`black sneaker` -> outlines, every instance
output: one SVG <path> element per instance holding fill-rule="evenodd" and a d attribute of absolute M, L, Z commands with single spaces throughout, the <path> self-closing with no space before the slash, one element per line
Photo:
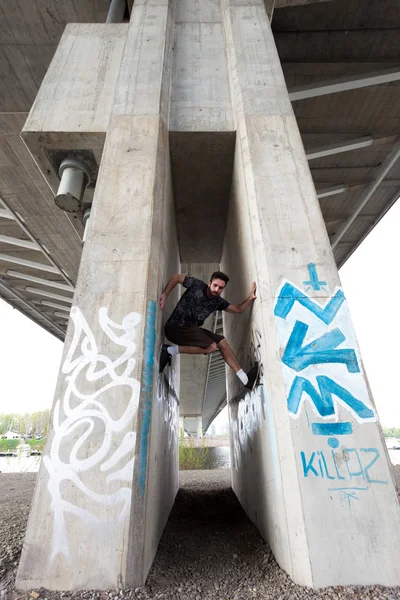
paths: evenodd
<path fill-rule="evenodd" d="M 169 354 L 167 348 L 170 346 L 167 344 L 163 344 L 161 350 L 159 364 L 159 372 L 162 373 L 166 366 L 170 366 L 171 364 L 172 356 Z"/>
<path fill-rule="evenodd" d="M 256 361 L 253 367 L 247 374 L 248 380 L 247 384 L 245 384 L 245 387 L 250 390 L 254 389 L 258 381 L 259 377 L 259 363 Z"/>

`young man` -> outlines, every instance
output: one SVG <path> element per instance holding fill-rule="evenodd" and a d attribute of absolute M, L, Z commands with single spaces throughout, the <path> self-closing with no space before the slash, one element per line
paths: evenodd
<path fill-rule="evenodd" d="M 224 337 L 201 327 L 208 316 L 218 310 L 225 310 L 230 313 L 239 314 L 243 312 L 251 306 L 256 298 L 256 282 L 252 283 L 252 289 L 248 298 L 238 305 L 231 304 L 220 296 L 230 278 L 218 270 L 212 274 L 208 285 L 199 279 L 179 274 L 172 275 L 160 297 L 160 309 L 163 310 L 166 301 L 170 293 L 175 287 L 179 283 L 187 289 L 176 306 L 165 326 L 165 335 L 174 345 L 163 344 L 160 356 L 159 372 L 162 372 L 166 366 L 171 364 L 172 356 L 179 354 L 210 354 L 219 349 L 226 363 L 230 366 L 241 381 L 248 389 L 252 390 L 257 382 L 258 368 L 258 363 L 246 374 L 239 364 L 233 352 Z"/>

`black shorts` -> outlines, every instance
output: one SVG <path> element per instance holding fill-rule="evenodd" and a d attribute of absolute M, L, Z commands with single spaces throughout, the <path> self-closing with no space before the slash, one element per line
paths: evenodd
<path fill-rule="evenodd" d="M 180 326 L 171 324 L 171 325 L 166 324 L 165 329 L 165 334 L 168 340 L 177 345 L 192 346 L 203 348 L 209 347 L 213 342 L 218 343 L 225 339 L 224 337 L 209 330 L 200 327 L 192 326 Z"/>

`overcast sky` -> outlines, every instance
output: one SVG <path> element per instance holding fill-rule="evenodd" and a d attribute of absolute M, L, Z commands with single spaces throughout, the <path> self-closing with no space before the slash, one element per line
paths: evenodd
<path fill-rule="evenodd" d="M 400 427 L 400 399 L 397 384 L 397 372 L 400 368 L 399 360 L 400 316 L 398 310 L 400 293 L 400 284 L 397 278 L 399 251 L 397 242 L 400 237 L 400 202 L 398 202 L 378 225 L 340 271 L 343 287 L 347 297 L 366 369 L 382 425 Z M 62 344 L 57 339 L 4 302 L 0 300 L 1 341 L 0 346 L 0 412 L 30 412 L 51 408 L 62 351 Z"/>

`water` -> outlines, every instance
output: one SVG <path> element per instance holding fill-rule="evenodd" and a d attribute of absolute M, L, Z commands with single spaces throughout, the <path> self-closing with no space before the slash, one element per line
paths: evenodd
<path fill-rule="evenodd" d="M 205 463 L 204 469 L 219 469 L 224 468 L 229 469 L 231 465 L 230 456 L 230 448 L 225 446 L 220 447 L 212 447 L 208 448 L 208 452 L 207 457 Z"/>
<path fill-rule="evenodd" d="M 17 457 L 0 457 L 0 472 L 7 473 L 37 472 L 40 464 L 40 456 L 33 456 L 27 457 L 19 456 Z M 229 447 L 210 447 L 205 464 L 204 469 L 220 469 L 222 468 L 229 469 L 231 465 L 230 460 L 230 451 Z M 396 465 L 400 465 L 400 450 L 389 450 L 389 454 L 392 464 Z M 198 449 L 199 453 L 202 449 Z"/>
<path fill-rule="evenodd" d="M 389 456 L 392 464 L 395 465 L 400 465 L 400 450 L 388 450 Z"/>
<path fill-rule="evenodd" d="M 9 457 L 0 457 L 0 473 L 14 473 L 33 472 L 37 472 L 39 468 L 41 456 L 11 456 Z"/>

